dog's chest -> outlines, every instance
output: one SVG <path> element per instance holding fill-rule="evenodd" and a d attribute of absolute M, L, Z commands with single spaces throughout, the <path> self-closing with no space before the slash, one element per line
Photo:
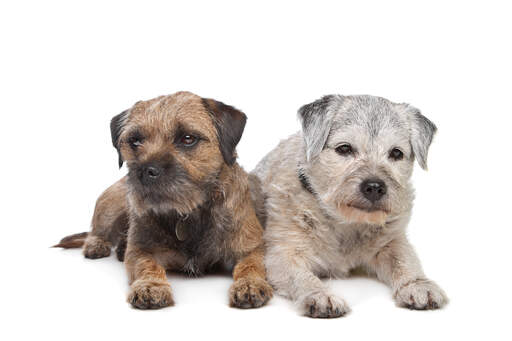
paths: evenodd
<path fill-rule="evenodd" d="M 164 214 L 155 214 L 149 215 L 142 221 L 138 223 L 137 233 L 135 233 L 135 241 L 139 247 L 149 250 L 163 250 L 167 249 L 175 251 L 183 256 L 185 260 L 182 270 L 190 273 L 196 275 L 202 274 L 226 258 L 224 250 L 226 249 L 223 245 L 226 239 L 227 229 L 221 225 L 219 218 L 208 209 L 199 209 L 186 216 L 179 216 L 175 212 L 171 212 Z M 226 217 L 223 217 L 223 223 L 226 223 Z"/>
<path fill-rule="evenodd" d="M 328 222 L 317 228 L 317 240 L 319 241 L 316 246 L 317 252 L 323 259 L 327 268 L 344 273 L 349 271 L 349 270 L 362 264 L 376 251 L 386 238 L 385 227 L 360 224 L 344 224 Z"/>
<path fill-rule="evenodd" d="M 336 243 L 339 252 L 344 255 L 358 254 L 364 252 L 383 236 L 383 226 L 360 224 L 343 224 L 334 227 L 334 233 L 336 237 Z"/>

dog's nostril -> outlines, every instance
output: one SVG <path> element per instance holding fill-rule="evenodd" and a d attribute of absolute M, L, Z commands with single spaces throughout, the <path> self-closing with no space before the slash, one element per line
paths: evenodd
<path fill-rule="evenodd" d="M 147 167 L 146 169 L 146 173 L 148 177 L 154 178 L 158 177 L 160 174 L 160 170 L 158 168 L 154 167 Z"/>

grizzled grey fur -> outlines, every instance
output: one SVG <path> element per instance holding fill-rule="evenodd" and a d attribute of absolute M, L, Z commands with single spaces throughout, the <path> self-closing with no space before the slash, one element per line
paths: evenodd
<path fill-rule="evenodd" d="M 268 279 L 279 293 L 294 300 L 303 314 L 314 317 L 339 317 L 350 310 L 344 300 L 331 292 L 320 277 L 344 277 L 355 267 L 362 267 L 390 286 L 397 305 L 414 309 L 436 309 L 447 303 L 447 297 L 440 287 L 425 276 L 417 256 L 406 237 L 405 231 L 410 218 L 414 193 L 410 180 L 415 159 L 426 170 L 428 150 L 436 130 L 436 126 L 411 105 L 394 103 L 381 97 L 329 95 L 302 107 L 298 112 L 303 130 L 283 141 L 260 162 L 252 173 L 252 185 L 259 184 L 259 188 L 253 188 L 253 199 L 260 206 L 257 210 L 260 218 L 266 225 L 264 236 L 267 248 L 265 259 Z"/>

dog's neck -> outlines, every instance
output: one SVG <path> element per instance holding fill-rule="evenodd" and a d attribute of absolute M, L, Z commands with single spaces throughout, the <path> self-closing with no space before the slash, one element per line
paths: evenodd
<path fill-rule="evenodd" d="M 248 190 L 248 181 L 241 181 L 239 180 L 248 177 L 236 161 L 233 165 L 224 164 L 219 173 L 216 184 L 211 192 L 211 197 L 214 203 L 225 203 L 228 207 L 236 205 L 237 201 L 242 199 L 242 201 L 238 201 L 238 203 L 243 201 L 243 196 Z"/>

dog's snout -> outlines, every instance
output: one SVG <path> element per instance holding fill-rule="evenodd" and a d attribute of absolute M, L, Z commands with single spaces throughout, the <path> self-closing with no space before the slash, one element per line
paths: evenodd
<path fill-rule="evenodd" d="M 378 179 L 367 179 L 360 184 L 360 189 L 365 198 L 366 198 L 373 203 L 381 199 L 386 193 L 387 189 L 385 184 L 382 180 Z"/>
<path fill-rule="evenodd" d="M 161 168 L 155 165 L 149 165 L 145 167 L 144 168 L 143 173 L 143 177 L 147 180 L 154 180 L 158 178 L 160 176 L 161 172 Z"/>
<path fill-rule="evenodd" d="M 133 179 L 137 179 L 137 182 L 144 186 L 148 186 L 153 187 L 153 190 L 155 190 L 155 186 L 160 185 L 173 178 L 176 174 L 176 167 L 171 160 L 167 159 L 168 160 L 152 160 L 144 163 L 136 164 L 132 164 L 131 169 L 130 167 L 129 177 Z"/>

